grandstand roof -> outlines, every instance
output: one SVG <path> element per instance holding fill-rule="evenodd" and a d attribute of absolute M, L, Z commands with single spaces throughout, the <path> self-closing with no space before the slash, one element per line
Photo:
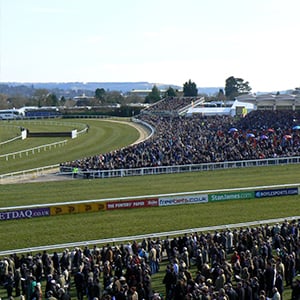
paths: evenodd
<path fill-rule="evenodd" d="M 249 103 L 253 104 L 257 107 L 264 106 L 268 106 L 272 107 L 276 106 L 287 107 L 291 107 L 300 106 L 300 94 L 292 95 L 294 94 L 266 94 L 256 95 L 251 94 L 247 95 L 242 95 L 237 97 L 237 100 L 241 102 Z"/>

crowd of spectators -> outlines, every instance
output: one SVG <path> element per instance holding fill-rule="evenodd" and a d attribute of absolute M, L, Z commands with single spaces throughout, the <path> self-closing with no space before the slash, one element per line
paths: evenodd
<path fill-rule="evenodd" d="M 191 105 L 198 100 L 196 99 L 198 98 L 190 97 L 167 97 L 162 100 L 151 105 L 143 111 L 143 113 L 150 114 L 167 115 L 174 114 L 176 115 L 180 109 Z"/>
<path fill-rule="evenodd" d="M 101 247 L 65 249 L 61 254 L 54 252 L 50 254 L 46 251 L 39 254 L 29 254 L 20 256 L 13 254 L 1 260 L 0 283 L 7 289 L 7 299 L 34 299 L 65 300 L 70 299 L 71 289 L 78 300 L 86 299 L 91 300 L 163 300 L 263 300 L 267 299 L 282 300 L 285 287 L 291 289 L 292 300 L 300 300 L 300 279 L 299 275 L 300 267 L 300 220 L 293 220 L 289 222 L 285 220 L 282 224 L 265 225 L 249 228 L 226 229 L 213 232 L 195 232 L 172 238 L 150 238 L 139 241 L 133 241 L 117 246 L 106 245 Z M 162 281 L 165 287 L 165 291 L 155 291 L 152 287 L 152 277 L 159 271 L 165 272 Z M 167 262 L 166 270 L 161 270 L 162 260 Z"/>
<path fill-rule="evenodd" d="M 300 113 L 293 111 L 252 111 L 244 117 L 239 118 L 230 116 L 203 116 L 197 113 L 190 117 L 182 116 L 162 116 L 155 114 L 141 114 L 138 118 L 155 128 L 155 132 L 152 137 L 140 143 L 117 150 L 60 164 L 63 166 L 76 167 L 87 171 L 123 169 L 193 164 L 210 163 L 228 161 L 235 161 L 268 158 L 300 156 L 300 130 L 293 129 L 300 121 Z"/>

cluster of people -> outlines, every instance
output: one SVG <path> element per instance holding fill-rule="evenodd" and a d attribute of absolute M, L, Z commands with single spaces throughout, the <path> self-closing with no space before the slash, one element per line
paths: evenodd
<path fill-rule="evenodd" d="M 150 114 L 169 115 L 173 113 L 177 113 L 180 109 L 190 105 L 196 101 L 197 101 L 197 98 L 189 97 L 167 97 L 162 100 L 153 104 L 144 110 L 143 113 Z"/>
<path fill-rule="evenodd" d="M 295 221 L 289 222 L 285 221 L 281 224 L 269 225 L 257 227 L 224 231 L 190 236 L 185 236 L 185 242 L 175 245 L 168 256 L 169 262 L 164 279 L 166 300 L 200 299 L 235 300 L 262 300 L 266 299 L 283 300 L 284 288 L 289 287 L 292 291 L 292 299 L 300 299 L 300 280 L 297 276 L 300 270 L 300 257 L 299 222 Z M 197 271 L 194 276 L 190 271 L 190 263 L 195 264 Z"/>
<path fill-rule="evenodd" d="M 51 255 L 46 251 L 33 255 L 31 254 L 19 256 L 15 254 L 6 257 L 1 260 L 0 271 L 0 286 L 4 286 L 7 291 L 7 299 L 15 299 L 38 300 L 42 299 L 57 300 L 67 300 L 71 299 L 71 290 L 72 288 L 78 300 L 88 299 L 89 300 L 109 300 L 113 299 L 118 300 L 136 300 L 140 299 L 151 300 L 159 299 L 158 294 L 153 291 L 151 281 L 151 276 L 158 271 L 158 263 L 161 259 L 158 243 L 145 239 L 142 244 L 138 244 L 136 241 L 123 245 L 113 247 L 108 244 L 100 248 L 95 246 L 91 249 L 87 246 L 82 249 L 77 247 L 70 251 L 66 249 L 60 254 L 54 251 Z"/>
<path fill-rule="evenodd" d="M 284 288 L 289 287 L 292 291 L 292 300 L 300 299 L 300 268 L 300 220 L 289 221 L 285 220 L 282 224 L 266 225 L 260 225 L 252 228 L 228 229 L 212 232 L 195 232 L 172 238 L 148 238 L 141 241 L 133 241 L 117 246 L 106 245 L 101 247 L 93 247 L 75 248 L 71 251 L 66 249 L 60 254 L 54 252 L 50 255 L 47 251 L 34 255 L 30 254 L 20 256 L 13 254 L 1 260 L 0 275 L 0 284 L 7 289 L 7 299 L 16 299 L 37 300 L 41 299 L 58 300 L 66 300 L 71 299 L 71 289 L 78 300 L 86 299 L 91 300 L 193 300 L 263 300 L 268 299 L 283 300 Z M 167 266 L 162 281 L 165 287 L 165 291 L 154 291 L 152 285 L 153 275 L 161 270 L 162 261 L 167 261 Z"/>
<path fill-rule="evenodd" d="M 203 116 L 196 114 L 190 117 L 182 116 L 162 116 L 155 114 L 142 114 L 138 117 L 143 121 L 149 123 L 155 130 L 154 136 L 140 143 L 107 153 L 92 156 L 61 164 L 61 166 L 76 167 L 86 171 L 140 168 L 208 163 L 257 159 L 296 156 L 300 156 L 300 131 L 293 129 L 300 118 L 300 113 L 293 111 L 252 111 L 243 118 L 238 118 L 230 116 Z"/>

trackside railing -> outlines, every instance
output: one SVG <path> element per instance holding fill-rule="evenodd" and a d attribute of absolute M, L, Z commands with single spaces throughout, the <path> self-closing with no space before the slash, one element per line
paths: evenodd
<path fill-rule="evenodd" d="M 78 247 L 86 246 L 103 245 L 109 244 L 114 245 L 119 245 L 125 242 L 136 241 L 149 238 L 156 238 L 181 236 L 185 234 L 197 233 L 204 232 L 211 232 L 220 230 L 235 229 L 239 229 L 245 227 L 251 227 L 264 225 L 269 223 L 269 225 L 283 222 L 286 220 L 288 221 L 299 220 L 300 216 L 292 216 L 290 217 L 264 220 L 233 224 L 228 224 L 213 226 L 189 229 L 174 231 L 155 233 L 131 236 L 111 238 L 95 240 L 83 241 L 52 245 L 48 245 L 26 248 L 0 251 L 0 256 L 4 256 L 9 255 L 14 253 L 18 254 L 23 253 L 30 253 L 46 251 L 51 250 L 71 248 Z"/>
<path fill-rule="evenodd" d="M 6 141 L 0 143 L 0 147 L 2 145 L 5 145 L 6 144 L 14 141 L 22 138 L 21 134 L 20 136 L 15 137 Z"/>
<path fill-rule="evenodd" d="M 6 154 L 0 155 L 0 158 L 4 158 L 7 160 L 9 160 L 9 158 L 15 159 L 18 155 L 19 158 L 22 158 L 22 155 L 28 156 L 30 154 L 35 154 L 35 152 L 39 152 L 38 153 L 42 150 L 46 151 L 47 149 L 50 150 L 52 149 L 50 148 L 56 148 L 58 145 L 58 147 L 65 146 L 67 142 L 67 140 L 63 140 L 63 141 L 56 142 L 35 147 L 19 151 L 15 152 L 8 153 Z"/>
<path fill-rule="evenodd" d="M 80 176 L 84 178 L 111 178 L 115 177 L 136 176 L 150 175 L 167 174 L 190 172 L 206 171 L 213 170 L 219 170 L 237 168 L 255 167 L 262 166 L 275 166 L 279 165 L 300 164 L 300 156 L 296 156 L 294 157 L 281 157 L 265 159 L 251 160 L 233 161 L 229 161 L 214 163 L 193 164 L 187 165 L 162 166 L 156 167 L 124 169 L 98 170 L 92 170 L 80 169 L 76 170 L 76 176 Z M 70 166 L 61 166 L 59 171 L 63 174 L 75 175 L 73 174 L 74 169 Z"/>
<path fill-rule="evenodd" d="M 136 118 L 132 118 L 131 120 L 135 123 L 139 124 L 143 126 L 148 129 L 150 133 L 149 134 L 146 138 L 147 139 L 151 138 L 154 134 L 155 132 L 155 128 L 153 127 L 149 124 L 148 123 Z"/>
<path fill-rule="evenodd" d="M 30 175 L 32 178 L 40 176 L 50 172 L 59 172 L 59 164 L 53 164 L 55 165 L 44 166 L 42 167 L 25 170 L 0 175 L 0 183 L 5 180 L 5 181 L 15 179 L 19 179 L 27 177 Z"/>

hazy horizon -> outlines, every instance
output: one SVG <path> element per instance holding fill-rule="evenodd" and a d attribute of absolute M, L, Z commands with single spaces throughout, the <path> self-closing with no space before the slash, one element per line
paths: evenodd
<path fill-rule="evenodd" d="M 172 84 L 180 86 L 190 79 L 200 87 L 214 87 L 225 86 L 225 80 L 231 76 L 248 81 L 254 92 L 269 91 L 290 90 L 300 86 L 300 82 L 297 72 L 300 66 L 298 56 L 300 45 L 297 39 L 300 22 L 298 15 L 300 2 L 296 0 L 288 0 L 284 2 L 277 0 L 212 0 L 189 0 L 184 2 L 177 0 L 152 1 L 140 0 L 85 1 L 75 0 L 25 0 L 0 0 L 0 82 L 143 82 Z"/>

